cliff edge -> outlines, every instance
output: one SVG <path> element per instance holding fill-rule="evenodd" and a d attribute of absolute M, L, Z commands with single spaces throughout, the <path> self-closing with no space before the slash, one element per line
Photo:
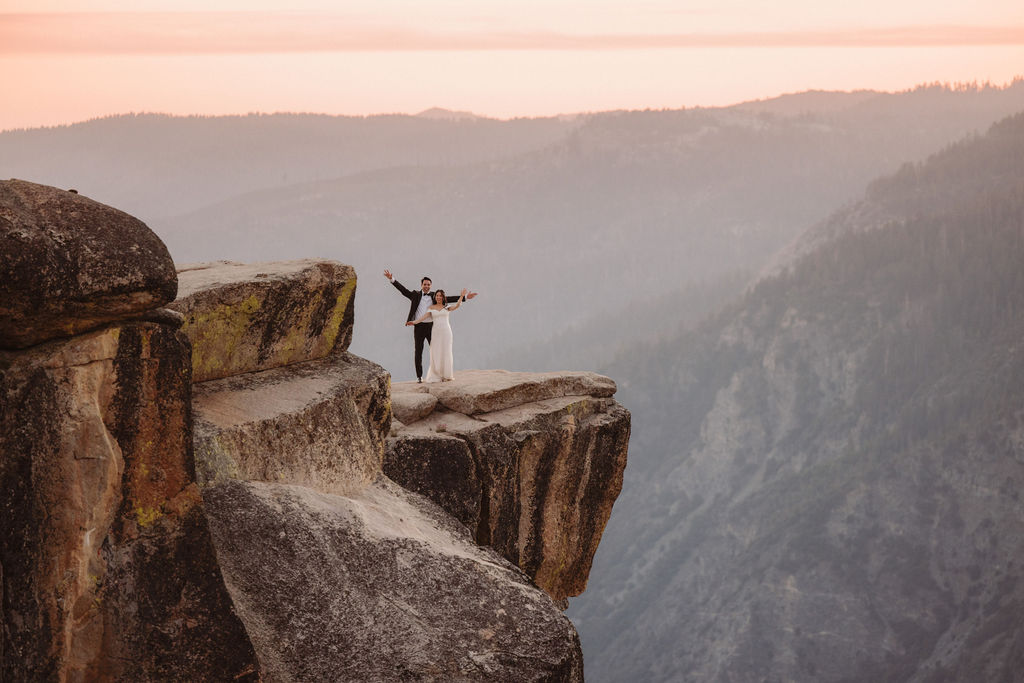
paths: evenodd
<path fill-rule="evenodd" d="M 614 382 L 591 373 L 462 372 L 446 386 L 391 386 L 387 371 L 350 353 L 356 276 L 350 266 L 320 260 L 267 264 L 205 263 L 176 270 L 144 224 L 75 194 L 19 181 L 0 182 L 0 281 L 11 284 L 12 324 L 0 330 L 0 488 L 4 513 L 0 525 L 0 677 L 106 680 L 583 680 L 578 634 L 559 608 L 585 587 L 590 561 L 622 481 L 630 414 L 613 400 Z M 156 263 L 113 278 L 78 278 L 93 287 L 66 306 L 67 287 L 50 276 L 104 271 L 125 250 L 155 254 Z M 136 245 L 96 238 L 89 249 L 49 255 L 82 234 L 101 234 L 104 220 L 137 230 Z"/>

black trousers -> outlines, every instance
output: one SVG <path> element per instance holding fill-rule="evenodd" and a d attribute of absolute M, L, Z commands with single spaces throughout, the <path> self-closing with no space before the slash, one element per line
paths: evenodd
<path fill-rule="evenodd" d="M 415 345 L 415 352 L 414 360 L 417 379 L 423 378 L 422 361 L 422 354 L 425 340 L 429 345 L 431 338 L 433 322 L 425 322 L 413 326 Z"/>

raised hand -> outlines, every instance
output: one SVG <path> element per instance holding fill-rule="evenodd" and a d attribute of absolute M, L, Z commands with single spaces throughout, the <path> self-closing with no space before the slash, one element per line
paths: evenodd
<path fill-rule="evenodd" d="M 393 278 L 391 271 L 387 269 L 384 270 L 384 275 L 388 280 L 392 280 Z"/>
<path fill-rule="evenodd" d="M 465 299 L 468 291 L 465 287 L 461 291 L 461 298 Z"/>

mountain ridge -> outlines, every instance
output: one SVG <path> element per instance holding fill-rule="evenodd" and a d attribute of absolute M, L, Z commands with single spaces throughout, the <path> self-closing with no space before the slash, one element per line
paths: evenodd
<path fill-rule="evenodd" d="M 758 284 L 699 328 L 619 359 L 604 369 L 620 377 L 620 392 L 635 410 L 636 432 L 626 484 L 596 560 L 590 591 L 569 609 L 581 633 L 593 681 L 640 675 L 653 680 L 749 680 L 762 677 L 812 681 L 898 681 L 1013 680 L 1024 632 L 1017 607 L 1024 601 L 1019 489 L 1024 482 L 1024 361 L 1019 348 L 1024 322 L 1024 114 L 996 123 L 985 137 L 961 143 L 917 166 L 914 178 L 945 202 L 930 213 L 915 212 L 913 201 L 898 204 L 908 212 L 873 230 L 845 230 Z M 914 190 L 903 170 L 871 185 L 863 204 Z M 951 170 L 989 173 L 963 187 Z M 1010 163 L 977 163 L 1004 154 Z"/>

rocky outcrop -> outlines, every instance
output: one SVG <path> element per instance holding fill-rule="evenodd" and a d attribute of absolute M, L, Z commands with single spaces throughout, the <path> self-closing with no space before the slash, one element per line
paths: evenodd
<path fill-rule="evenodd" d="M 385 439 L 392 428 L 389 377 L 382 368 L 344 351 L 322 358 L 195 384 L 194 402 L 197 467 L 225 581 L 255 647 L 263 675 L 275 680 L 391 680 L 405 677 L 466 680 L 581 680 L 581 653 L 574 629 L 556 604 L 513 564 L 481 545 L 446 510 L 393 484 L 382 473 Z M 534 382 L 533 394 L 506 377 L 486 392 L 479 386 L 477 404 L 557 393 L 554 378 Z M 188 295 L 197 311 L 220 299 L 219 287 L 194 290 Z M 272 277 L 295 268 L 292 264 L 263 264 L 253 269 Z M 294 332 L 284 324 L 269 329 L 271 346 Z M 565 378 L 565 386 L 582 386 L 587 380 Z M 448 400 L 465 401 L 470 394 L 454 393 Z M 414 456 L 430 463 L 433 454 L 424 451 Z M 438 406 L 428 393 L 417 402 Z M 433 493 L 445 492 L 445 483 L 437 481 Z M 474 469 L 465 481 L 480 480 Z M 395 405 L 415 404 L 400 397 Z M 204 334 L 197 323 L 193 335 Z"/>
<path fill-rule="evenodd" d="M 557 601 L 576 595 L 585 589 L 593 556 L 621 486 L 630 429 L 630 413 L 610 398 L 616 389 L 613 380 L 593 373 L 516 373 L 478 370 L 458 372 L 455 381 L 439 384 L 399 383 L 392 387 L 395 413 L 406 418 L 406 423 L 397 425 L 388 441 L 384 464 L 384 473 L 403 486 L 432 499 L 471 530 L 478 543 L 489 545 L 521 568 Z"/>
<path fill-rule="evenodd" d="M 99 295 L 105 315 L 88 318 L 93 330 L 0 355 L 0 680 L 267 680 L 408 680 L 581 681 L 582 655 L 576 631 L 554 599 L 582 591 L 594 547 L 621 482 L 629 415 L 611 399 L 614 383 L 591 373 L 529 376 L 467 372 L 452 384 L 398 392 L 397 410 L 409 424 L 393 422 L 389 375 L 383 368 L 346 352 L 351 333 L 355 272 L 339 263 L 305 261 L 253 266 L 219 264 L 183 270 L 182 298 L 161 310 L 167 296 L 151 298 L 145 308 L 118 308 Z M 405 468 L 393 468 L 415 492 L 402 488 L 382 473 L 386 451 L 402 454 Z M 82 253 L 80 273 L 103 273 L 108 252 Z M 452 477 L 407 476 L 441 471 L 445 445 L 457 453 Z M 40 325 L 18 345 L 80 329 Z M 3 209 L 29 226 L 32 218 L 20 195 Z M 31 299 L 11 303 L 16 320 L 32 321 Z M 95 221 L 113 211 L 96 205 L 95 213 L 75 216 Z M 29 263 L 23 253 L 2 263 Z M 39 251 L 59 250 L 59 238 Z M 46 257 L 66 265 L 67 254 Z M 47 294 L 60 303 L 60 287 Z"/>
<path fill-rule="evenodd" d="M 221 579 L 193 471 L 190 410 L 190 375 L 188 343 L 174 328 L 151 323 L 129 323 L 16 352 L 0 352 L 0 574 L 2 589 L 0 680 L 230 680 L 254 669 L 256 659 Z"/>
<path fill-rule="evenodd" d="M 179 271 L 179 298 L 169 306 L 184 316 L 184 331 L 192 343 L 194 381 L 199 382 L 321 358 L 347 349 L 352 333 L 356 277 L 353 267 L 329 261 L 300 260 L 280 263 L 254 265 L 224 262 L 188 266 Z"/>
<path fill-rule="evenodd" d="M 176 278 L 173 263 L 163 243 L 140 220 L 78 194 L 19 180 L 0 181 L 0 348 L 13 349 L 23 348 L 55 338 L 73 335 L 156 308 L 175 298 Z"/>

